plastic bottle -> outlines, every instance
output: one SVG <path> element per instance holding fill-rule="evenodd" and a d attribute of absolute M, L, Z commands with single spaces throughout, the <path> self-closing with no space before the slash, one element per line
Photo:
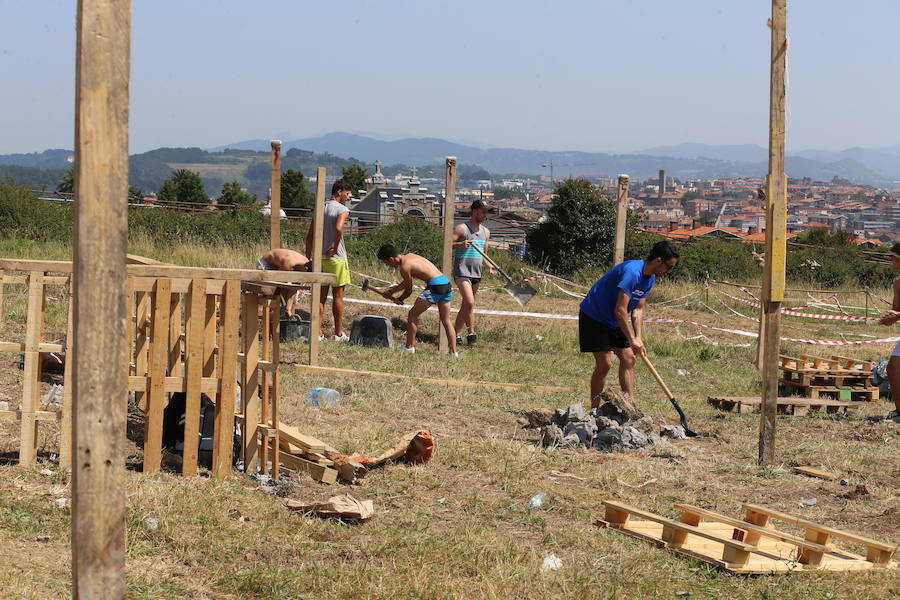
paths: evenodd
<path fill-rule="evenodd" d="M 308 405 L 324 408 L 333 408 L 338 405 L 340 398 L 340 393 L 334 389 L 326 388 L 314 388 L 308 392 L 306 401 Z"/>

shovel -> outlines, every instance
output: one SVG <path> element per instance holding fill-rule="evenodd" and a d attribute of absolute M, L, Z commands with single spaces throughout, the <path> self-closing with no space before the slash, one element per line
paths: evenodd
<path fill-rule="evenodd" d="M 537 292 L 534 288 L 520 278 L 517 285 L 511 277 L 510 277 L 476 245 L 473 244 L 469 247 L 474 249 L 493 265 L 502 276 L 507 280 L 507 284 L 503 289 L 507 291 L 521 306 L 525 306 Z"/>
<path fill-rule="evenodd" d="M 700 435 L 688 426 L 686 416 L 682 409 L 675 398 L 650 361 L 646 354 L 639 354 L 666 396 L 675 408 L 680 418 L 680 424 L 688 437 L 696 437 Z"/>

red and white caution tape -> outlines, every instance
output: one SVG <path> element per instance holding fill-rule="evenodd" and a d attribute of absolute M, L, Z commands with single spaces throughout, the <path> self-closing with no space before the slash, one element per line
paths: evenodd
<path fill-rule="evenodd" d="M 779 312 L 786 315 L 827 320 L 836 320 L 858 322 L 878 321 L 879 317 L 870 317 L 847 315 L 830 315 L 811 313 L 800 312 L 782 308 Z M 718 292 L 731 299 L 756 308 L 760 308 L 760 303 L 733 296 L 721 290 Z"/>
<path fill-rule="evenodd" d="M 681 319 L 651 318 L 644 319 L 644 323 L 688 324 L 707 329 L 749 337 L 758 337 L 758 333 L 744 330 L 717 327 L 694 321 Z M 577 320 L 578 316 L 556 313 L 541 313 L 518 311 L 504 311 L 484 309 L 474 309 L 474 313 L 489 315 L 539 318 L 569 320 Z M 893 343 L 900 340 L 900 337 L 896 337 L 871 340 L 814 340 L 783 337 L 780 340 L 800 343 L 839 346 L 839 345 L 855 345 L 885 343 Z M 391 303 L 353 298 L 344 298 L 345 302 L 400 308 L 402 306 Z M 458 308 L 450 308 L 454 312 L 458 312 Z M 402 308 L 409 308 L 411 305 L 403 305 Z"/>
<path fill-rule="evenodd" d="M 526 267 L 525 270 L 535 274 L 539 278 L 541 277 L 549 279 L 558 281 L 577 288 L 587 290 L 591 287 L 586 286 L 567 280 L 563 278 L 546 273 L 542 272 L 532 269 Z"/>

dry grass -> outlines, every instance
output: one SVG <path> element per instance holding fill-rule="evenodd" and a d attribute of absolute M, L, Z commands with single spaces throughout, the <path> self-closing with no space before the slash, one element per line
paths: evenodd
<path fill-rule="evenodd" d="M 603 498 L 613 498 L 671 516 L 673 502 L 689 502 L 737 516 L 741 502 L 762 503 L 879 539 L 900 542 L 898 491 L 900 436 L 896 425 L 864 419 L 888 412 L 885 402 L 861 406 L 858 418 L 780 417 L 777 426 L 777 466 L 756 467 L 757 416 L 719 413 L 704 402 L 707 395 L 758 395 L 760 377 L 753 367 L 754 348 L 723 345 L 752 341 L 748 338 L 703 330 L 708 339 L 685 340 L 700 333 L 696 327 L 648 324 L 646 336 L 656 365 L 684 407 L 694 429 L 710 435 L 667 447 L 608 455 L 589 450 L 545 450 L 519 425 L 517 412 L 538 407 L 560 407 L 585 399 L 592 359 L 577 352 L 575 322 L 481 316 L 478 348 L 462 348 L 458 361 L 438 355 L 433 344 L 422 343 L 416 356 L 327 342 L 322 345 L 321 364 L 433 377 L 571 386 L 578 392 L 553 394 L 429 385 L 418 381 L 315 374 L 283 366 L 283 419 L 343 450 L 375 455 L 410 430 L 427 427 L 435 433 L 435 459 L 420 467 L 393 465 L 371 472 L 358 487 L 323 486 L 302 478 L 291 496 L 317 500 L 345 490 L 375 500 L 377 515 L 368 524 L 352 525 L 293 514 L 240 475 L 222 483 L 200 478 L 128 474 L 128 568 L 129 598 L 670 598 L 683 591 L 700 598 L 885 598 L 900 595 L 900 572 L 806 573 L 767 577 L 733 576 L 593 525 Z M 61 598 L 69 595 L 69 510 L 56 507 L 55 499 L 68 494 L 62 476 L 41 476 L 36 468 L 0 467 L 0 554 L 0 591 L 8 598 Z M 184 248 L 158 256 L 149 245 L 141 253 L 182 264 L 250 265 L 261 249 L 230 251 Z M 713 296 L 707 304 L 722 313 L 717 315 L 697 304 L 677 307 L 651 306 L 649 314 L 752 330 L 756 324 L 726 313 Z M 817 322 L 785 317 L 786 336 L 836 338 L 840 332 L 888 337 L 890 329 L 878 326 Z M 677 423 L 676 415 L 644 368 L 637 367 L 636 394 L 639 406 L 657 421 Z M 780 471 L 793 464 L 811 464 L 839 473 L 870 492 L 857 500 L 842 497 L 850 488 Z M 322 411 L 302 403 L 306 389 L 327 385 L 343 393 L 340 407 Z M 574 314 L 578 301 L 556 292 L 534 298 L 527 310 Z M 21 375 L 12 356 L 5 355 L 0 388 L 8 397 L 17 398 Z M 504 310 L 519 309 L 503 291 L 485 291 L 481 305 Z M 11 452 L 18 442 L 13 424 L 0 421 L 0 452 Z M 348 322 L 358 314 L 403 315 L 395 309 L 348 304 Z M 873 359 L 888 350 L 882 345 L 844 348 L 841 354 Z M 695 288 L 680 284 L 655 290 L 656 301 L 684 295 Z M 559 572 L 541 573 L 541 561 L 552 552 L 564 561 Z M 525 510 L 529 497 L 547 491 L 551 501 L 538 511 Z M 291 343 L 283 353 L 286 361 L 304 361 L 305 345 Z M 787 354 L 817 352 L 809 346 L 784 344 Z M 437 321 L 429 312 L 421 330 L 436 334 Z M 16 319 L 8 319 L 2 337 L 14 334 Z M 43 435 L 48 454 L 55 450 L 51 432 Z M 231 508 L 255 520 L 241 521 L 228 515 Z M 147 529 L 145 517 L 158 519 L 159 529 Z M 815 497 L 817 505 L 800 509 L 800 501 Z M 369 264 L 369 275 L 389 275 Z M 729 304 L 749 316 L 751 308 Z"/>

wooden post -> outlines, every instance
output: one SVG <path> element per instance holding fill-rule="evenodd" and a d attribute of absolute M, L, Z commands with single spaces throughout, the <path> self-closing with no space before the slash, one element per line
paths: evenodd
<path fill-rule="evenodd" d="M 629 175 L 621 173 L 618 177 L 617 207 L 616 218 L 615 241 L 614 249 L 613 266 L 618 264 L 624 261 L 624 253 L 628 200 Z"/>
<path fill-rule="evenodd" d="M 161 277 L 155 281 L 152 304 L 151 336 L 147 404 L 144 441 L 143 472 L 154 473 L 160 470 L 163 415 L 166 396 L 165 387 L 166 370 L 169 363 L 169 338 L 170 328 L 169 324 L 171 301 L 171 279 Z"/>
<path fill-rule="evenodd" d="M 325 187 L 326 168 L 318 167 L 316 177 L 316 198 L 311 227 L 314 227 L 312 254 L 311 258 L 316 272 L 322 272 L 322 251 L 324 219 Z M 318 365 L 319 333 L 321 329 L 323 315 L 320 309 L 321 301 L 321 283 L 312 284 L 309 339 L 309 365 Z M 280 334 L 280 329 L 273 322 L 273 338 Z M 273 373 L 273 387 L 275 377 Z M 276 323 L 279 321 L 275 315 Z M 275 345 L 276 340 L 272 339 Z"/>
<path fill-rule="evenodd" d="M 281 150 L 282 142 L 279 140 L 271 140 L 271 192 L 270 209 L 271 207 L 271 249 L 280 248 L 282 244 L 281 240 L 280 225 L 280 196 L 281 174 Z"/>
<path fill-rule="evenodd" d="M 443 273 L 452 279 L 452 245 L 455 211 L 457 164 L 457 158 L 452 156 L 445 159 L 445 201 L 443 215 L 443 230 L 442 267 Z M 449 352 L 449 341 L 442 325 L 439 320 L 438 324 L 439 336 L 439 353 L 444 354 Z"/>
<path fill-rule="evenodd" d="M 131 6 L 130 0 L 79 0 L 77 11 L 75 145 L 74 308 L 73 438 L 72 541 L 73 596 L 77 599 L 125 598 L 125 438 L 128 361 L 124 323 L 126 282 L 128 131 Z"/>
<path fill-rule="evenodd" d="M 63 395 L 62 416 L 59 443 L 59 469 L 64 470 L 70 469 L 72 465 L 72 384 L 73 376 L 72 359 L 74 355 L 73 344 L 73 322 L 74 308 L 72 280 L 70 276 L 69 285 L 66 340 L 64 352 L 65 356 L 63 382 Z"/>
<path fill-rule="evenodd" d="M 263 303 L 262 315 L 263 313 L 262 328 L 263 333 L 261 347 L 261 356 L 263 361 L 268 361 L 270 357 L 269 348 L 270 340 L 273 335 L 273 330 L 270 317 L 272 310 L 272 305 L 278 302 L 276 293 L 275 299 L 271 298 L 267 298 Z M 267 374 L 264 370 L 261 375 L 261 387 L 260 412 L 264 426 L 269 423 L 269 383 Z M 268 474 L 268 438 L 264 436 L 264 440 L 260 450 L 260 471 L 264 474 Z"/>
<path fill-rule="evenodd" d="M 785 84 L 787 44 L 786 33 L 786 0 L 772 0 L 770 89 L 769 150 L 769 170 L 766 182 L 767 213 L 766 218 L 766 254 L 763 287 L 763 321 L 761 345 L 762 349 L 763 381 L 759 435 L 759 452 L 758 461 L 760 465 L 768 464 L 774 459 L 778 385 L 778 362 L 780 335 L 780 311 L 785 289 L 787 192 L 787 180 L 784 170 L 786 89 Z"/>

